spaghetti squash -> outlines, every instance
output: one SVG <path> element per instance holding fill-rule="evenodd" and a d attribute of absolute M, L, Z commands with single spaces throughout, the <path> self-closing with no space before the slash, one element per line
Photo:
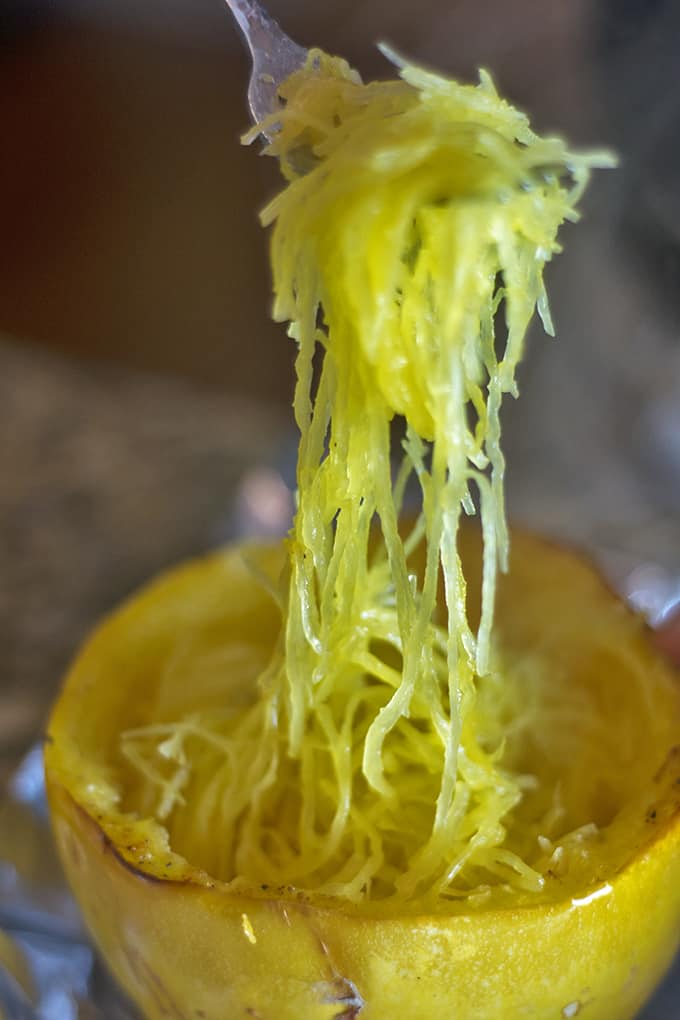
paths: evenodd
<path fill-rule="evenodd" d="M 636 910 L 677 872 L 680 706 L 675 678 L 651 650 L 645 630 L 575 557 L 520 535 L 510 547 L 504 507 L 500 415 L 503 396 L 516 394 L 516 371 L 534 310 L 552 331 L 542 269 L 559 249 L 558 229 L 571 219 L 592 167 L 611 163 L 606 154 L 574 155 L 559 140 L 539 138 L 482 73 L 479 86 L 464 86 L 401 63 L 399 80 L 364 85 L 345 63 L 315 52 L 281 90 L 284 106 L 266 126 L 288 184 L 262 214 L 271 226 L 276 319 L 287 321 L 298 351 L 294 413 L 300 433 L 295 520 L 285 545 L 232 550 L 164 578 L 103 626 L 76 665 L 52 719 L 47 764 L 56 828 L 68 870 L 109 961 L 150 1016 L 256 1017 L 491 1018 L 573 1016 L 586 1001 L 592 1018 L 630 1017 L 667 961 L 677 936 L 680 895 L 670 891 L 641 922 Z"/>

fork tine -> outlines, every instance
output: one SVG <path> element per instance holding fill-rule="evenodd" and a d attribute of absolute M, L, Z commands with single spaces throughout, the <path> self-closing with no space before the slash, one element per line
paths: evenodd
<path fill-rule="evenodd" d="M 307 51 L 289 38 L 256 0 L 225 0 L 229 7 L 244 37 L 252 57 L 252 69 L 248 90 L 248 101 L 253 120 L 258 123 L 278 109 L 279 103 L 277 92 L 279 85 L 294 71 L 303 66 L 307 58 Z"/>

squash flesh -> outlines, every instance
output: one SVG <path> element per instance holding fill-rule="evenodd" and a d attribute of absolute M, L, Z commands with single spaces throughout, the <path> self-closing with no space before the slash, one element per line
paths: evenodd
<path fill-rule="evenodd" d="M 157 793 L 156 804 L 144 803 L 185 846 L 219 832 L 215 874 L 238 883 L 284 885 L 346 898 L 428 904 L 463 899 L 499 882 L 539 893 L 544 876 L 507 844 L 507 822 L 534 778 L 511 767 L 501 720 L 530 723 L 531 686 L 542 685 L 538 674 L 525 691 L 491 641 L 497 571 L 506 567 L 508 552 L 499 415 L 504 394 L 516 394 L 515 374 L 534 309 L 552 329 L 542 277 L 544 265 L 559 249 L 558 228 L 571 218 L 592 166 L 608 164 L 604 155 L 573 155 L 560 140 L 538 138 L 523 115 L 498 96 L 488 75 L 468 87 L 403 64 L 400 81 L 362 83 L 347 65 L 317 52 L 281 89 L 286 102 L 270 147 L 290 181 L 262 215 L 273 227 L 274 316 L 287 322 L 298 347 L 294 411 L 300 433 L 295 521 L 288 545 L 287 576 L 277 590 L 283 606 L 282 639 L 261 669 L 258 698 L 235 718 L 230 706 L 215 718 L 169 718 L 161 728 L 126 732 L 123 750 Z M 457 535 L 463 517 L 478 512 L 483 535 L 481 601 L 473 623 Z M 420 511 L 408 535 L 398 526 L 410 485 Z M 403 419 L 403 439 L 396 441 L 392 423 Z M 303 150 L 308 156 L 303 174 L 296 169 Z"/>

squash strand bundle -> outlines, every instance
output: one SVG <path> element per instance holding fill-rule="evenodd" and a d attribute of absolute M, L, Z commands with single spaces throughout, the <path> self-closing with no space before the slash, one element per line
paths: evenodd
<path fill-rule="evenodd" d="M 559 249 L 557 229 L 571 219 L 592 165 L 608 165 L 605 155 L 575 156 L 557 139 L 541 139 L 532 132 L 525 116 L 500 99 L 486 73 L 477 87 L 460 85 L 404 64 L 400 80 L 365 84 L 344 63 L 317 52 L 281 89 L 284 101 L 268 151 L 279 160 L 289 183 L 262 214 L 273 229 L 274 317 L 287 323 L 298 348 L 294 413 L 300 433 L 295 521 L 289 540 L 289 577 L 284 603 L 283 639 L 261 682 L 260 701 L 229 725 L 224 736 L 234 748 L 220 786 L 206 784 L 224 836 L 229 879 L 314 890 L 356 901 L 364 898 L 430 901 L 471 895 L 498 881 L 531 891 L 541 889 L 542 875 L 504 845 L 507 818 L 521 800 L 526 779 L 504 764 L 501 715 L 522 718 L 524 696 L 516 685 L 497 700 L 483 693 L 502 667 L 494 648 L 492 624 L 497 572 L 508 564 L 500 415 L 504 395 L 517 393 L 515 377 L 529 323 L 536 309 L 551 332 L 542 268 Z M 481 609 L 478 623 L 473 623 L 457 539 L 462 517 L 479 512 L 483 542 Z M 414 488 L 419 509 L 408 536 L 400 529 L 404 501 Z M 181 784 L 163 781 L 165 811 Z M 394 439 L 397 420 L 404 424 L 401 442 Z"/>

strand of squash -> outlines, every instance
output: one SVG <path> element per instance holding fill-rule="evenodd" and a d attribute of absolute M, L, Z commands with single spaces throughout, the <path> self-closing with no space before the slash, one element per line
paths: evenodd
<path fill-rule="evenodd" d="M 484 240 L 462 214 L 455 217 L 453 234 L 439 228 L 436 208 L 419 214 L 419 230 L 427 235 L 426 253 L 437 264 L 454 266 L 454 276 L 480 264 L 488 274 L 479 322 L 446 321 L 445 307 L 460 311 L 447 288 L 433 302 L 446 335 L 465 338 L 453 359 L 461 402 L 449 401 L 440 414 L 453 416 L 443 433 L 457 435 L 458 446 L 435 436 L 431 470 L 411 429 L 410 456 L 424 496 L 422 529 L 429 543 L 422 591 L 413 589 L 397 525 L 399 498 L 392 502 L 388 417 L 361 376 L 361 355 L 351 335 L 335 329 L 327 341 L 315 323 L 320 303 L 333 313 L 317 273 L 313 238 L 326 202 L 341 203 L 350 172 L 358 177 L 361 168 L 344 156 L 335 179 L 340 191 L 319 188 L 312 201 L 301 201 L 298 181 L 264 215 L 278 220 L 272 258 L 278 271 L 276 317 L 291 320 L 299 348 L 295 414 L 301 432 L 298 515 L 291 550 L 292 569 L 286 636 L 286 660 L 260 732 L 259 748 L 250 767 L 240 764 L 230 777 L 231 788 L 248 791 L 247 811 L 210 799 L 237 846 L 223 852 L 240 874 L 272 874 L 277 881 L 300 880 L 356 898 L 383 880 L 382 890 L 407 896 L 433 887 L 441 894 L 456 895 L 466 866 L 532 879 L 499 845 L 505 835 L 500 820 L 517 798 L 518 785 L 499 772 L 494 754 L 483 754 L 469 724 L 475 710 L 476 673 L 484 673 L 488 663 L 491 610 L 497 560 L 504 561 L 503 465 L 498 414 L 503 393 L 514 391 L 514 372 L 525 328 L 535 303 L 548 322 L 535 248 L 502 223 Z M 447 84 L 414 68 L 403 74 L 433 106 L 419 125 L 416 94 L 406 95 L 403 85 L 369 87 L 370 102 L 362 100 L 333 137 L 336 108 L 352 110 L 354 85 L 336 81 L 330 104 L 312 89 L 303 105 L 317 104 L 307 126 L 320 135 L 319 156 L 331 156 L 343 133 L 355 143 L 369 137 L 377 119 L 389 123 L 389 112 L 405 112 L 426 152 L 440 111 L 446 121 Z M 391 294 L 409 279 L 401 259 L 414 212 L 427 197 L 416 191 L 404 202 L 403 191 L 365 218 L 364 251 L 385 252 L 387 229 L 393 255 L 372 283 Z M 470 481 L 479 487 L 485 548 L 482 617 L 477 635 L 471 634 L 466 615 L 465 586 L 455 540 L 461 508 L 471 510 Z M 362 619 L 362 589 L 372 610 L 385 596 L 385 570 L 394 583 L 393 621 L 404 665 L 400 680 L 370 659 L 371 629 L 347 637 L 348 622 Z M 400 774 L 399 804 L 420 810 L 416 832 L 431 834 L 398 868 L 388 857 L 400 851 L 388 838 L 394 823 L 394 777 L 403 748 L 422 769 Z M 538 146 L 523 117 L 505 105 L 506 134 L 517 138 L 540 163 L 564 162 L 563 148 L 553 141 Z M 444 570 L 449 617 L 445 667 L 437 657 L 442 638 L 431 621 L 440 561 Z M 427 328 L 426 289 L 415 273 L 401 312 Z M 498 364 L 493 349 L 493 315 L 502 296 L 506 296 L 508 337 L 504 359 Z M 391 344 L 392 318 L 381 314 L 372 322 L 358 316 L 357 325 L 374 342 Z M 375 511 L 380 518 L 386 558 L 377 566 L 368 566 L 368 531 Z M 478 90 L 466 90 L 472 115 L 483 118 L 497 98 L 487 78 Z M 357 428 L 367 432 L 374 472 L 369 486 L 360 448 L 356 457 Z M 556 222 L 571 212 L 554 181 L 546 186 Z M 327 347 L 325 368 L 313 397 L 313 355 L 318 340 Z M 407 719 L 422 703 L 429 704 L 430 734 L 420 734 Z M 426 378 L 441 378 L 427 356 L 427 343 L 412 351 Z M 414 148 L 404 149 L 397 134 L 385 159 L 412 161 Z M 500 161 L 509 156 L 507 142 L 488 134 L 483 141 Z M 464 427 L 461 409 L 469 399 L 479 415 L 475 430 Z M 348 702 L 358 685 L 354 719 L 365 713 L 360 726 L 347 729 Z M 440 786 L 427 822 L 431 797 L 425 773 L 433 766 Z M 250 721 L 243 720 L 232 734 L 237 748 L 246 747 Z M 480 332 L 488 380 L 485 405 L 477 349 Z M 354 273 L 351 286 L 359 296 L 371 282 L 370 274 Z M 294 101 L 284 114 L 281 140 L 295 118 Z M 373 186 L 377 163 L 371 163 L 360 184 Z M 520 195 L 512 199 L 527 213 L 534 198 Z M 586 177 L 583 165 L 575 174 L 574 198 Z M 503 291 L 492 289 L 497 268 L 504 270 Z M 437 283 L 423 256 L 416 269 Z M 342 417 L 360 393 L 359 414 Z M 291 777 L 300 781 L 299 796 L 287 793 Z M 491 461 L 491 482 L 480 472 Z M 334 410 L 328 451 L 326 445 L 332 405 Z M 358 800 L 362 776 L 369 785 Z M 363 746 L 346 750 L 352 739 Z"/>
<path fill-rule="evenodd" d="M 424 610 L 423 615 L 427 623 L 429 621 L 433 607 L 432 601 L 426 599 L 424 602 Z M 386 727 L 382 727 L 379 732 L 378 747 L 383 740 L 386 733 L 385 731 Z M 438 549 L 438 543 L 430 541 L 430 549 L 434 551 L 435 557 Z M 370 748 L 370 743 L 368 737 L 364 748 Z M 451 771 L 444 770 L 444 775 L 452 775 Z M 431 562 L 430 564 L 430 576 L 432 576 Z M 455 705 L 455 701 L 456 700 L 452 699 L 451 703 Z M 403 709 L 399 714 L 398 719 L 403 713 Z M 364 763 L 366 760 L 366 750 L 364 756 Z M 380 720 L 378 714 L 378 719 L 375 721 L 379 723 Z M 416 631 L 418 637 L 421 635 Z M 395 722 L 397 721 L 393 722 L 393 726 L 397 723 Z M 365 766 L 363 771 L 366 771 Z M 373 725 L 375 726 L 375 722 Z M 460 571 L 460 565 L 459 568 Z M 426 587 L 427 590 L 427 584 Z"/>

